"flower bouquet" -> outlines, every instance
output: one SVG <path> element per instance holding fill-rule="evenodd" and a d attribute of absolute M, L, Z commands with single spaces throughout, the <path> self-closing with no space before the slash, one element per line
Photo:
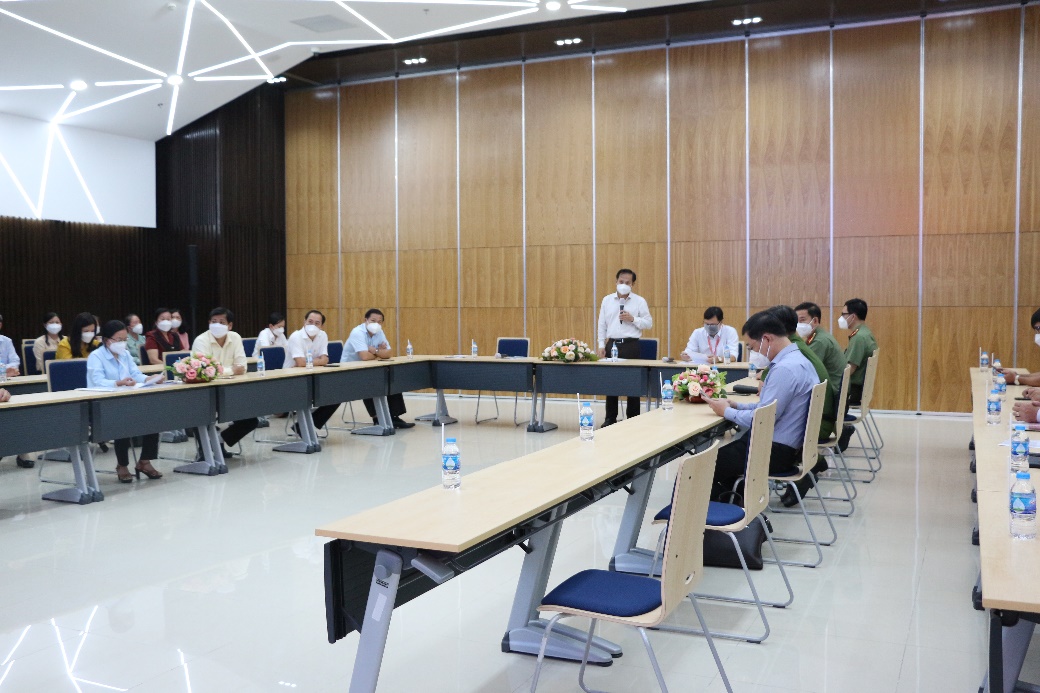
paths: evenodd
<path fill-rule="evenodd" d="M 200 353 L 193 353 L 177 361 L 171 366 L 167 366 L 167 370 L 177 379 L 186 384 L 206 383 L 216 379 L 220 372 L 220 364 L 211 357 Z"/>
<path fill-rule="evenodd" d="M 598 357 L 594 351 L 585 343 L 577 339 L 569 338 L 557 341 L 542 351 L 541 356 L 542 361 L 560 361 L 565 362 L 596 361 Z"/>
<path fill-rule="evenodd" d="M 701 395 L 714 399 L 725 398 L 726 372 L 714 369 L 707 365 L 701 365 L 693 369 L 688 369 L 672 376 L 672 381 L 675 395 L 691 403 L 702 403 Z"/>

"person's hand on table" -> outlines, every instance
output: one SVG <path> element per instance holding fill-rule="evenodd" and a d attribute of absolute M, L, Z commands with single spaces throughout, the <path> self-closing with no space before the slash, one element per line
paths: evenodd
<path fill-rule="evenodd" d="M 597 353 L 598 358 L 605 358 L 606 354 L 606 352 L 605 348 L 601 347 L 602 348 L 598 348 Z"/>
<path fill-rule="evenodd" d="M 627 311 L 620 311 L 619 316 L 621 322 L 626 322 L 630 323 L 634 322 L 634 316 Z"/>
<path fill-rule="evenodd" d="M 998 376 L 1004 377 L 1006 383 L 1012 385 L 1014 384 L 1017 372 L 1011 369 L 1003 368 L 995 368 L 994 370 Z"/>
<path fill-rule="evenodd" d="M 378 346 L 378 350 L 387 350 L 390 348 L 389 344 L 385 341 Z"/>
<path fill-rule="evenodd" d="M 1018 420 L 1028 423 L 1033 423 L 1037 422 L 1037 415 L 1040 410 L 1040 402 L 1034 401 L 1016 402 L 1013 408 L 1013 412 Z"/>
<path fill-rule="evenodd" d="M 679 358 L 681 361 L 685 361 L 687 362 L 692 360 L 692 359 L 685 351 L 680 353 Z"/>
<path fill-rule="evenodd" d="M 7 377 L 16 377 L 20 375 L 19 367 L 8 366 L 6 369 L 6 373 Z"/>
<path fill-rule="evenodd" d="M 116 381 L 116 385 L 121 387 L 132 386 L 136 383 L 131 377 L 127 377 L 120 380 Z"/>
<path fill-rule="evenodd" d="M 729 400 L 724 398 L 714 399 L 702 395 L 702 399 L 713 411 L 717 416 L 724 416 L 725 410 L 729 408 L 730 404 Z"/>
<path fill-rule="evenodd" d="M 237 375 L 236 376 L 245 374 L 247 371 L 247 367 L 243 365 L 233 365 L 232 370 L 233 375 Z"/>
<path fill-rule="evenodd" d="M 0 389 L 0 403 L 6 402 L 10 401 L 11 395 L 6 389 Z"/>

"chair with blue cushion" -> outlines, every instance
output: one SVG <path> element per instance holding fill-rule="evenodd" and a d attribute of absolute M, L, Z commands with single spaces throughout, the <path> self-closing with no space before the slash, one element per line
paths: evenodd
<path fill-rule="evenodd" d="M 47 374 L 49 369 L 49 364 L 56 359 L 56 350 L 45 350 L 43 354 L 43 361 L 42 368 L 40 369 L 43 374 Z"/>
<path fill-rule="evenodd" d="M 22 364 L 23 374 L 28 376 L 41 374 L 37 365 L 32 342 L 27 344 L 23 343 L 22 348 Z"/>
<path fill-rule="evenodd" d="M 659 340 L 655 338 L 639 338 L 639 359 L 646 360 L 658 360 Z"/>
<path fill-rule="evenodd" d="M 175 351 L 171 352 L 164 352 L 162 356 L 165 367 L 171 368 L 178 361 L 185 357 L 190 355 L 191 351 Z M 173 380 L 174 377 L 172 371 L 166 371 L 167 376 L 167 380 Z"/>
<path fill-rule="evenodd" d="M 330 340 L 327 347 L 328 361 L 331 364 L 337 364 L 341 362 L 344 346 L 343 342 L 336 340 Z"/>
<path fill-rule="evenodd" d="M 756 408 L 751 427 L 742 501 L 740 505 L 711 501 L 708 507 L 706 529 L 723 532 L 731 539 L 752 595 L 751 599 L 720 595 L 696 594 L 698 598 L 745 604 L 755 604 L 764 628 L 761 635 L 754 635 L 712 632 L 714 637 L 758 643 L 762 642 L 770 635 L 770 627 L 764 609 L 766 605 L 778 608 L 789 606 L 794 600 L 793 590 L 761 512 L 768 506 L 769 493 L 768 474 L 775 420 L 776 401 Z M 747 564 L 746 558 L 736 535 L 756 521 L 762 526 L 787 590 L 787 601 L 765 601 L 761 599 Z M 662 626 L 661 630 L 701 635 L 701 631 L 683 626 Z M 667 506 L 655 516 L 654 523 L 669 522 L 671 517 L 671 506 Z M 658 553 L 652 564 L 656 567 Z"/>
<path fill-rule="evenodd" d="M 530 340 L 526 338 L 502 337 L 497 339 L 496 354 L 501 357 L 524 358 L 529 357 L 530 345 Z M 478 391 L 478 396 L 475 417 L 475 423 L 497 420 L 499 415 L 497 396 L 492 393 L 496 409 L 496 416 L 484 419 L 479 419 L 479 413 L 482 391 Z M 517 421 L 518 403 L 518 391 L 514 397 L 514 425 L 518 426 L 523 422 Z"/>
<path fill-rule="evenodd" d="M 733 691 L 693 591 L 703 574 L 703 531 L 718 449 L 717 442 L 708 449 L 680 462 L 672 498 L 672 520 L 666 529 L 661 579 L 602 570 L 585 570 L 567 579 L 543 598 L 538 610 L 557 613 L 546 624 L 530 691 L 536 692 L 549 636 L 559 619 L 565 616 L 583 616 L 591 619 L 579 675 L 579 686 L 587 692 L 584 677 L 590 648 L 597 622 L 601 620 L 635 627 L 639 631 L 662 692 L 667 693 L 667 686 L 645 630 L 660 625 L 687 595 L 692 603 L 726 690 Z"/>
<path fill-rule="evenodd" d="M 798 500 L 799 512 L 803 515 L 809 531 L 810 539 L 773 536 L 775 541 L 800 544 L 813 544 L 817 553 L 817 560 L 813 563 L 802 561 L 784 561 L 784 565 L 795 565 L 815 568 L 823 562 L 822 546 L 831 546 L 837 539 L 837 532 L 827 506 L 819 492 L 816 476 L 812 471 L 818 458 L 818 440 L 826 391 L 829 384 L 825 381 L 813 386 L 803 442 L 801 459 L 795 469 L 785 474 L 769 475 L 771 489 L 779 494 L 786 488 L 790 487 Z M 832 537 L 827 541 L 821 541 L 817 536 L 797 483 L 807 475 L 812 483 L 811 488 L 821 503 Z M 771 512 L 782 513 L 791 511 L 784 508 L 770 508 Z"/>
<path fill-rule="evenodd" d="M 150 359 L 146 348 L 143 343 L 139 348 L 140 363 L 142 366 L 146 365 L 150 365 Z"/>
<path fill-rule="evenodd" d="M 87 359 L 57 360 L 51 363 L 47 376 L 49 392 L 60 392 L 73 390 L 87 387 Z M 36 458 L 39 462 L 38 473 L 39 480 L 43 483 L 52 483 L 62 485 L 73 485 L 68 482 L 44 477 L 44 469 L 47 462 L 71 462 L 71 458 L 66 450 L 50 450 Z"/>
<path fill-rule="evenodd" d="M 256 347 L 257 338 L 242 338 L 243 348 L 245 353 L 247 357 L 252 357 Z"/>

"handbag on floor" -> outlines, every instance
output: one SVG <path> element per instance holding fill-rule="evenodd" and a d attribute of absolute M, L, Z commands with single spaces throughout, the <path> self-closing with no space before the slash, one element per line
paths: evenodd
<path fill-rule="evenodd" d="M 704 534 L 703 554 L 705 566 L 741 569 L 741 564 L 731 539 L 726 532 L 708 529 Z M 749 570 L 763 570 L 762 546 L 766 538 L 762 523 L 755 520 L 748 527 L 734 534 L 743 552 Z"/>

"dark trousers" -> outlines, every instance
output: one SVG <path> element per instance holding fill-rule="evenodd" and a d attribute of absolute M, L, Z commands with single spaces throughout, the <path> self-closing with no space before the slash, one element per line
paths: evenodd
<path fill-rule="evenodd" d="M 255 418 L 235 421 L 220 434 L 226 446 L 234 446 L 244 437 L 257 428 L 258 420 Z"/>
<path fill-rule="evenodd" d="M 312 412 L 312 416 L 316 430 L 322 429 L 339 407 L 339 404 L 320 406 Z"/>
<path fill-rule="evenodd" d="M 617 342 L 619 358 L 632 359 L 638 359 L 640 355 L 639 341 L 636 337 Z M 606 396 L 605 401 L 605 423 L 611 423 L 616 422 L 618 415 L 619 398 L 615 396 Z M 627 418 L 634 418 L 640 414 L 640 397 L 627 396 L 626 413 Z M 608 339 L 606 343 L 606 358 L 610 357 L 614 340 Z"/>
<path fill-rule="evenodd" d="M 858 406 L 861 404 L 863 389 L 863 384 L 850 384 L 849 388 L 848 403 L 851 406 Z"/>
<path fill-rule="evenodd" d="M 140 436 L 141 443 L 141 451 L 140 460 L 153 460 L 158 457 L 159 441 L 159 434 L 155 433 L 142 436 Z M 131 446 L 132 438 L 114 440 L 114 448 L 118 466 L 127 467 L 129 464 L 129 450 Z"/>
<path fill-rule="evenodd" d="M 398 418 L 406 413 L 406 407 L 402 393 L 397 394 L 388 395 L 387 400 L 391 417 Z M 373 399 L 364 399 L 363 402 L 369 416 L 376 420 L 377 417 L 375 403 Z"/>
<path fill-rule="evenodd" d="M 719 449 L 711 496 L 712 500 L 727 502 L 732 499 L 728 496 L 737 480 L 745 475 L 748 457 L 750 432 Z M 801 450 L 773 441 L 771 451 L 769 469 L 770 476 L 792 471 L 796 468 L 801 454 Z"/>

